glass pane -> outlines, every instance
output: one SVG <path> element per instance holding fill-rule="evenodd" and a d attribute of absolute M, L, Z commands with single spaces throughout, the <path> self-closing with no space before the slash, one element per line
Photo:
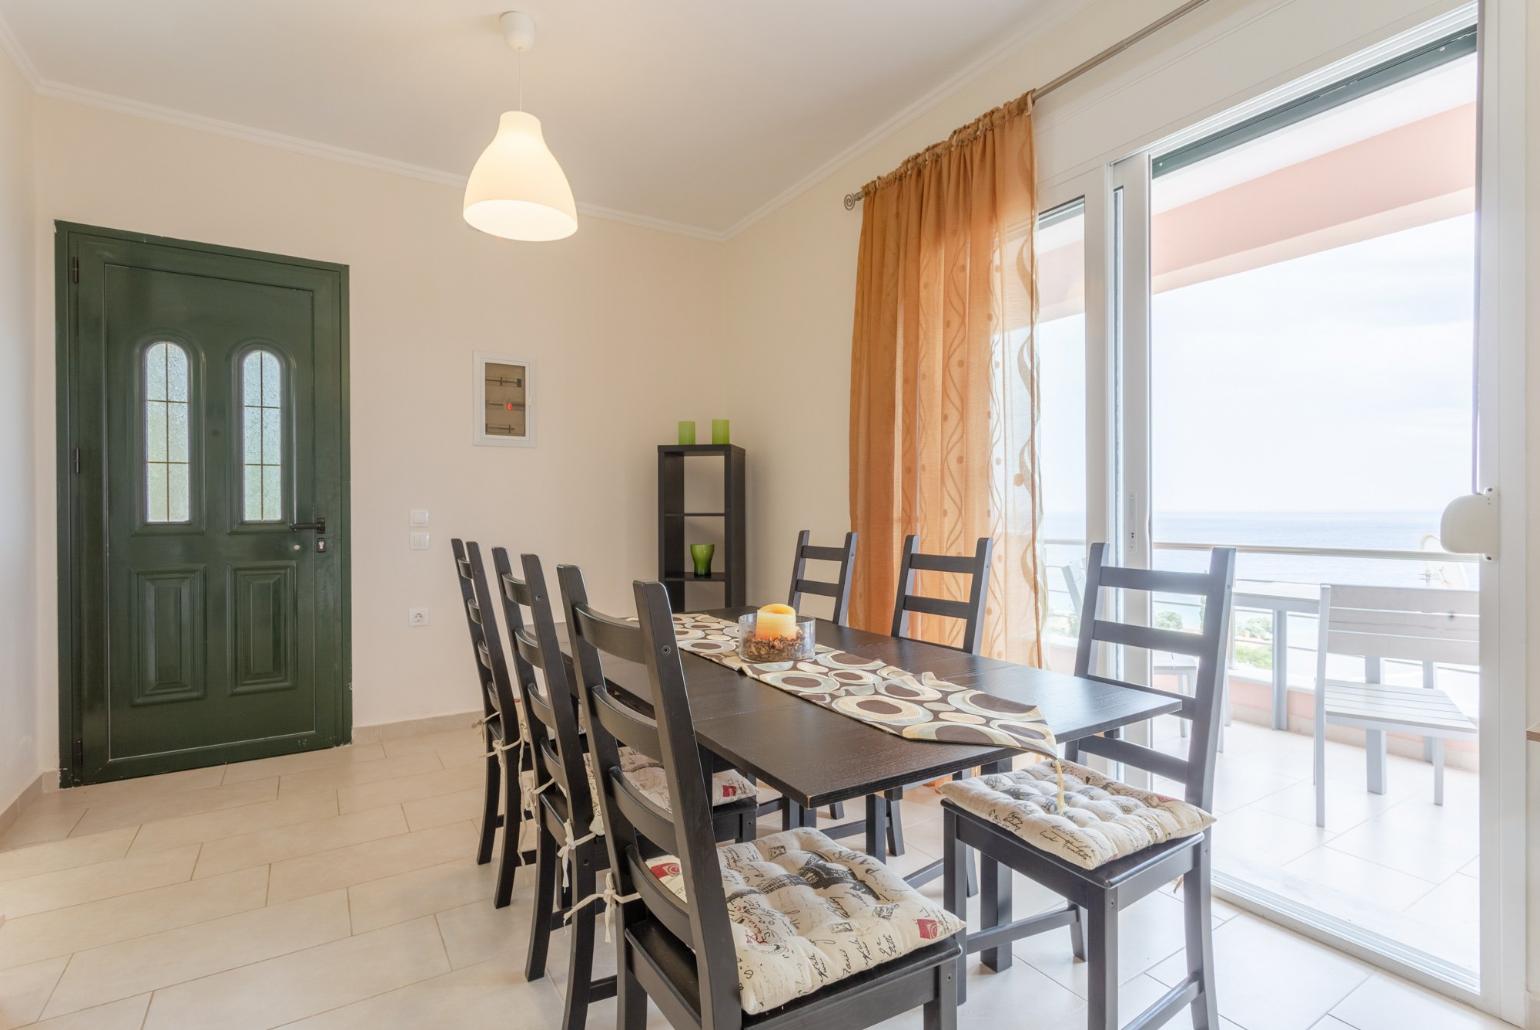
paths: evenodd
<path fill-rule="evenodd" d="M 246 407 L 243 412 L 243 463 L 249 465 L 260 465 L 262 452 L 261 443 L 261 408 Z"/>
<path fill-rule="evenodd" d="M 168 344 L 158 343 L 151 346 L 146 353 L 145 374 L 145 395 L 148 400 L 163 400 L 167 398 L 166 378 L 167 374 L 167 356 Z"/>
<path fill-rule="evenodd" d="M 280 465 L 281 437 L 280 413 L 277 409 L 266 408 L 262 410 L 262 463 L 266 465 Z"/>
<path fill-rule="evenodd" d="M 259 407 L 261 402 L 260 363 L 260 352 L 251 352 L 242 361 L 241 375 L 243 404 L 248 407 Z"/>
<path fill-rule="evenodd" d="M 164 523 L 170 521 L 167 491 L 167 465 L 163 463 L 151 463 L 146 466 L 146 520 L 151 523 Z"/>
<path fill-rule="evenodd" d="M 171 400 L 184 401 L 189 400 L 188 371 L 188 362 L 186 352 L 174 345 L 164 344 L 167 355 L 167 395 Z"/>
<path fill-rule="evenodd" d="M 281 370 L 277 357 L 269 351 L 257 350 L 246 354 L 241 363 L 242 431 L 242 518 L 249 522 L 282 521 L 283 442 L 282 435 L 283 416 Z"/>
<path fill-rule="evenodd" d="M 190 484 L 189 466 L 185 463 L 167 465 L 169 522 L 189 522 L 189 502 Z"/>
<path fill-rule="evenodd" d="M 189 362 L 185 350 L 176 344 L 161 341 L 146 348 L 143 367 L 145 491 L 145 519 L 149 523 L 190 522 L 190 385 Z"/>
<path fill-rule="evenodd" d="M 261 466 L 253 464 L 244 467 L 242 517 L 244 521 L 253 522 L 262 520 L 262 501 Z"/>
<path fill-rule="evenodd" d="M 262 468 L 262 517 L 264 521 L 278 521 L 281 517 L 282 488 L 281 483 L 281 469 L 275 466 L 269 465 Z"/>
<path fill-rule="evenodd" d="M 276 408 L 281 407 L 280 393 L 281 377 L 279 366 L 276 356 L 268 352 L 263 352 L 261 356 L 262 360 L 262 404 L 266 407 Z"/>
<path fill-rule="evenodd" d="M 189 407 L 187 403 L 171 403 L 166 406 L 167 414 L 166 456 L 168 461 L 186 464 L 189 460 Z"/>
<path fill-rule="evenodd" d="M 146 460 L 153 462 L 163 462 L 167 460 L 167 403 L 162 401 L 151 400 L 146 402 L 145 444 Z"/>

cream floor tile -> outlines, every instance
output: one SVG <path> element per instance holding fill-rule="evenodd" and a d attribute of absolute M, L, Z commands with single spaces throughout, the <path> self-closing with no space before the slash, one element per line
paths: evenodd
<path fill-rule="evenodd" d="M 264 908 L 75 954 L 49 1003 L 47 1015 L 57 1015 L 214 975 L 344 938 L 349 934 L 346 896 L 342 891 L 290 903 Z"/>
<path fill-rule="evenodd" d="M 142 825 L 133 843 L 133 852 L 146 852 L 198 842 L 210 842 L 271 828 L 287 826 L 337 815 L 334 795 L 318 793 L 297 797 L 259 802 L 221 810 L 156 820 Z"/>
<path fill-rule="evenodd" d="M 337 1008 L 450 971 L 434 920 L 427 917 L 220 973 L 155 992 L 145 1024 L 146 1029 L 216 1026 L 226 1030 L 267 1028 Z"/>
<path fill-rule="evenodd" d="M 1356 1029 L 1329 1014 L 1311 1026 L 1310 1030 L 1354 1030 Z"/>
<path fill-rule="evenodd" d="M 181 791 L 173 794 L 90 806 L 71 832 L 72 837 L 165 819 L 244 806 L 273 800 L 277 797 L 278 779 L 271 778 L 247 783 Z"/>
<path fill-rule="evenodd" d="M 0 853 L 0 883 L 42 873 L 62 870 L 120 858 L 126 854 L 135 834 L 133 827 L 79 838 L 38 844 Z"/>
<path fill-rule="evenodd" d="M 350 906 L 354 933 L 360 933 L 479 901 L 491 908 L 496 874 L 496 864 L 476 865 L 472 856 L 468 856 L 446 863 L 367 882 L 349 888 Z"/>
<path fill-rule="evenodd" d="M 62 800 L 57 794 L 47 794 L 28 805 L 18 818 L 0 837 L 0 851 L 66 838 L 85 813 L 86 807 L 80 803 Z"/>
<path fill-rule="evenodd" d="M 522 970 L 528 938 L 532 888 L 529 881 L 517 882 L 512 902 L 508 907 L 497 909 L 486 899 L 436 913 L 436 917 L 451 965 L 458 970 L 496 957 Z"/>
<path fill-rule="evenodd" d="M 438 797 L 473 788 L 480 789 L 483 783 L 483 774 L 480 768 L 472 766 L 456 766 L 420 775 L 386 780 L 368 784 L 340 788 L 337 793 L 339 809 L 343 814 L 368 808 Z"/>
<path fill-rule="evenodd" d="M 1387 922 L 1394 928 L 1391 935 L 1406 943 L 1474 971 L 1479 964 L 1479 884 L 1476 879 L 1456 874 L 1405 909 L 1401 916 Z"/>
<path fill-rule="evenodd" d="M 384 750 L 389 757 L 399 757 L 410 754 L 431 751 L 443 758 L 447 756 L 456 761 L 482 757 L 486 750 L 482 730 L 479 726 L 466 725 L 445 731 L 400 738 L 384 741 Z"/>
<path fill-rule="evenodd" d="M 1330 836 L 1325 830 L 1251 808 L 1245 808 L 1220 817 L 1213 827 L 1213 851 L 1217 870 L 1228 871 L 1236 863 L 1255 863 L 1276 867 L 1299 858 L 1328 841 Z"/>
<path fill-rule="evenodd" d="M 409 986 L 290 1024 L 290 1030 L 409 1030 L 431 1026 L 462 1027 L 559 1028 L 562 1016 L 562 1003 L 548 981 L 526 982 L 516 968 L 504 961 L 486 962 L 415 983 Z M 606 1022 L 599 1013 L 590 1013 L 589 1026 L 613 1025 L 613 1016 Z"/>
<path fill-rule="evenodd" d="M 1404 1030 L 1415 1027 L 1436 1027 L 1442 1030 L 1506 1030 L 1509 1024 L 1451 1001 L 1439 995 L 1385 974 L 1376 973 L 1331 1010 L 1331 1015 L 1357 1030 Z"/>
<path fill-rule="evenodd" d="M 232 764 L 226 767 L 223 782 L 229 784 L 275 776 L 378 760 L 387 756 L 381 743 L 353 745 L 303 752 Z"/>
<path fill-rule="evenodd" d="M 219 786 L 225 773 L 221 767 L 216 766 L 62 789 L 57 792 L 62 800 L 89 805 L 135 801 L 168 796 L 190 790 Z"/>
<path fill-rule="evenodd" d="M 1384 812 L 1400 800 L 1390 796 L 1370 794 L 1357 779 L 1351 782 L 1329 780 L 1326 801 L 1326 830 L 1332 834 L 1344 832 Z M 1315 819 L 1315 788 L 1310 781 L 1306 780 L 1256 801 L 1251 807 L 1313 826 Z"/>
<path fill-rule="evenodd" d="M 1137 901 L 1121 913 L 1119 932 L 1119 982 L 1125 983 L 1144 973 L 1157 963 L 1185 947 L 1183 902 L 1160 891 Z M 1068 928 L 1062 928 L 1015 942 L 1012 949 L 1018 962 L 1025 961 L 1079 997 L 1086 997 L 1087 963 L 1074 960 Z M 1017 905 L 1014 913 L 1019 916 L 1042 910 L 1044 906 L 1026 907 Z M 969 969 L 982 969 L 976 956 L 970 956 Z"/>
<path fill-rule="evenodd" d="M 279 796 L 291 796 L 313 791 L 335 790 L 441 770 L 445 767 L 434 752 L 423 752 L 396 758 L 388 758 L 285 774 L 280 777 Z"/>
<path fill-rule="evenodd" d="M 44 1020 L 34 1025 L 37 1030 L 140 1030 L 151 996 L 145 994 L 78 1012 Z"/>
<path fill-rule="evenodd" d="M 1479 842 L 1475 826 L 1469 817 L 1462 819 L 1453 809 L 1433 805 L 1429 802 L 1410 800 L 1397 805 L 1372 820 L 1332 838 L 1329 842 L 1330 847 L 1433 882 L 1441 882 L 1458 871 L 1479 853 Z"/>
<path fill-rule="evenodd" d="M 143 856 L 132 855 L 115 861 L 27 877 L 0 885 L 0 911 L 10 919 L 132 893 L 190 879 L 199 846 L 191 846 Z"/>
<path fill-rule="evenodd" d="M 453 825 L 391 837 L 275 863 L 271 866 L 269 904 L 353 885 L 447 862 L 474 853 L 476 834 L 470 823 Z"/>
<path fill-rule="evenodd" d="M 1350 957 L 1244 913 L 1226 922 L 1214 934 L 1218 1002 L 1221 1014 L 1249 1030 L 1298 1030 L 1312 1025 L 1367 979 L 1370 968 Z M 1185 956 L 1176 955 L 1155 966 L 1149 974 L 1169 988 L 1186 976 Z"/>
<path fill-rule="evenodd" d="M 67 959 L 59 958 L 31 964 L 0 972 L 0 1030 L 7 1030 L 34 1022 L 42 1012 L 47 1001 L 65 967 Z"/>
<path fill-rule="evenodd" d="M 1073 992 L 1028 964 L 1019 961 L 1002 973 L 990 973 L 975 961 L 970 962 L 966 1001 L 958 1011 L 959 1027 L 999 1028 L 1032 1025 L 1047 1027 L 1072 1027 L 1085 1022 L 1085 1006 L 1083 1000 Z M 921 1025 L 920 1013 L 916 1011 L 890 1023 Z"/>
<path fill-rule="evenodd" d="M 1313 885 L 1335 891 L 1355 899 L 1359 904 L 1392 912 L 1402 910 L 1434 889 L 1435 884 L 1326 846 L 1317 848 L 1282 866 L 1284 874 L 1299 877 Z"/>
<path fill-rule="evenodd" d="M 1124 1025 L 1162 997 L 1170 989 L 1149 975 L 1142 975 L 1122 985 L 1119 992 L 1119 1017 Z M 1162 1030 L 1192 1030 L 1190 1007 L 1178 1013 L 1167 1023 L 1163 1024 Z M 1219 1030 L 1242 1030 L 1239 1026 L 1226 1018 L 1221 1011 Z"/>
<path fill-rule="evenodd" d="M 475 787 L 449 794 L 402 803 L 407 823 L 413 831 L 460 821 L 473 821 L 479 825 L 482 813 L 484 791 L 482 787 Z"/>
<path fill-rule="evenodd" d="M 0 926 L 0 969 L 51 957 L 60 956 L 262 907 L 267 897 L 267 868 L 255 868 L 200 881 L 190 881 L 8 920 Z"/>
<path fill-rule="evenodd" d="M 194 877 L 212 876 L 237 869 L 273 863 L 407 832 L 408 828 L 399 806 L 375 809 L 344 816 L 329 813 L 326 817 L 210 841 L 204 844 Z M 334 808 L 334 800 L 327 796 L 325 808 Z"/>

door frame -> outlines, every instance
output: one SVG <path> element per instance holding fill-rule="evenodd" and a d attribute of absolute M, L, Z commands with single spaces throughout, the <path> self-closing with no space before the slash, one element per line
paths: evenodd
<path fill-rule="evenodd" d="M 58 618 L 58 679 L 60 788 L 83 784 L 84 764 L 82 728 L 84 687 L 78 663 L 76 641 L 82 601 L 77 588 L 76 559 L 84 556 L 84 542 L 76 539 L 77 507 L 75 378 L 71 341 L 76 327 L 74 297 L 77 245 L 81 240 L 98 239 L 141 243 L 219 257 L 229 257 L 296 266 L 336 275 L 339 401 L 337 410 L 339 481 L 336 485 L 338 512 L 329 535 L 337 544 L 339 639 L 342 678 L 336 693 L 336 746 L 352 742 L 350 382 L 349 268 L 345 265 L 284 255 L 55 220 L 55 367 Z"/>

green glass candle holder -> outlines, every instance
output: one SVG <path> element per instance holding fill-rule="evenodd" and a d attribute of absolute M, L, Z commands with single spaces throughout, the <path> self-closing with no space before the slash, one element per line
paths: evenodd
<path fill-rule="evenodd" d="M 715 548 L 715 544 L 690 544 L 689 549 L 694 568 L 694 575 L 698 578 L 710 577 Z"/>
<path fill-rule="evenodd" d="M 717 445 L 726 445 L 730 443 L 730 424 L 728 419 L 713 419 L 712 424 L 712 444 Z"/>
<path fill-rule="evenodd" d="M 693 421 L 679 421 L 677 424 L 677 436 L 679 445 L 694 445 L 696 442 L 696 423 Z"/>

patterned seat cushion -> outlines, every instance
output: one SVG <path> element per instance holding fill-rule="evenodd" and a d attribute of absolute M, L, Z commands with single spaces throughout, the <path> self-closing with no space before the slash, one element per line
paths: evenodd
<path fill-rule="evenodd" d="M 1008 830 L 1027 843 L 1085 869 L 1093 869 L 1157 844 L 1200 833 L 1215 821 L 1211 814 L 1185 801 L 1136 789 L 1069 761 L 1063 763 L 1065 810 L 1061 815 L 1057 809 L 1058 780 L 1053 762 L 1042 762 L 1023 769 L 944 783 L 939 792 L 963 809 Z"/>
<path fill-rule="evenodd" d="M 844 847 L 816 829 L 800 828 L 763 837 L 751 842 L 719 845 L 718 856 L 737 957 L 741 1003 L 746 1014 L 762 1013 L 817 991 L 828 985 L 947 938 L 961 931 L 964 923 L 910 886 L 878 860 Z M 655 877 L 684 901 L 686 890 L 677 857 L 664 856 L 647 862 Z"/>
<path fill-rule="evenodd" d="M 643 796 L 666 812 L 672 811 L 664 768 L 647 756 L 622 745 L 618 750 L 622 774 Z M 729 769 L 713 774 L 710 801 L 713 807 L 730 804 L 754 797 L 757 788 L 752 781 L 736 771 Z M 602 817 L 598 807 L 598 787 L 594 774 L 591 755 L 585 753 L 584 760 L 594 812 L 589 828 L 592 833 L 603 835 Z M 533 772 L 526 770 L 521 775 L 523 791 L 530 797 L 536 787 Z"/>

